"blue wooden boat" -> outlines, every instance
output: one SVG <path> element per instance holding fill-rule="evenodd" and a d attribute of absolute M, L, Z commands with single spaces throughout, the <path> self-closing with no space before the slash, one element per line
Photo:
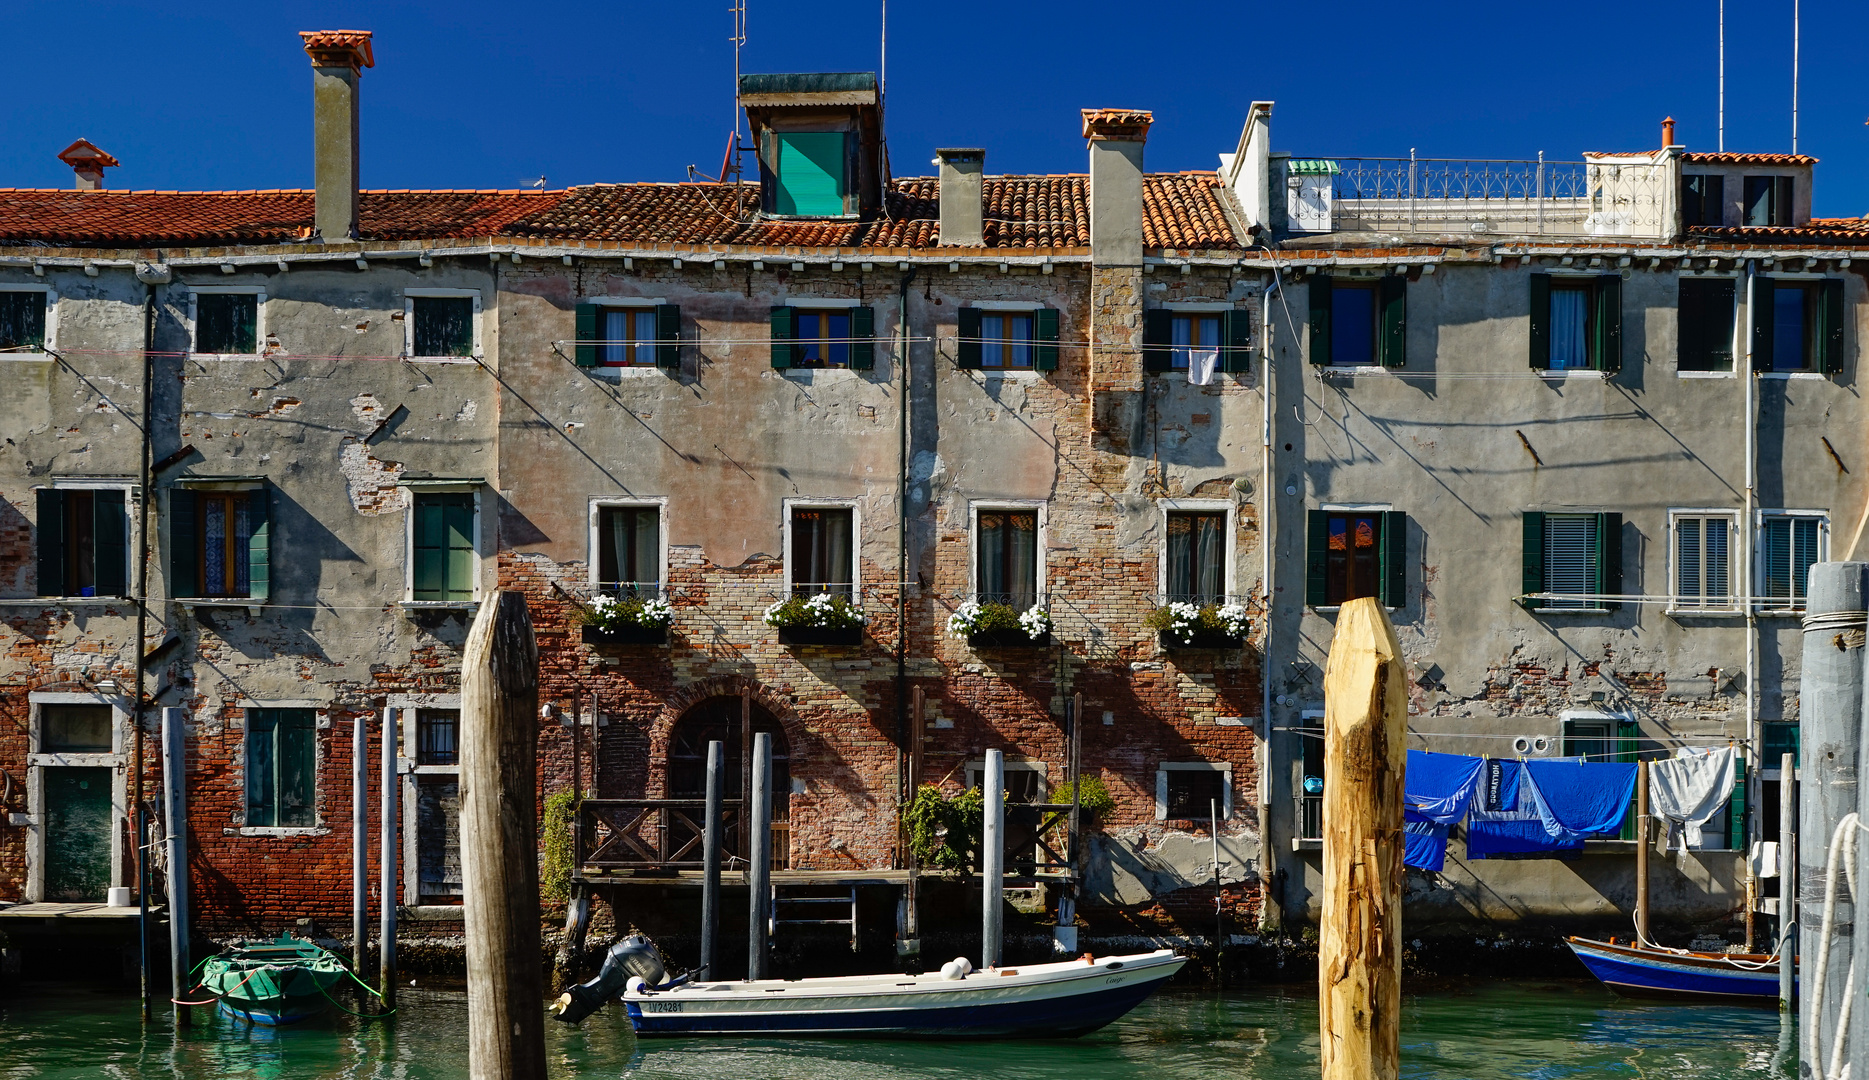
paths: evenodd
<path fill-rule="evenodd" d="M 1610 988 L 1624 995 L 1765 1003 L 1775 1003 L 1778 997 L 1778 957 L 1760 954 L 1729 954 L 1661 949 L 1572 937 L 1566 943 L 1589 971 Z"/>

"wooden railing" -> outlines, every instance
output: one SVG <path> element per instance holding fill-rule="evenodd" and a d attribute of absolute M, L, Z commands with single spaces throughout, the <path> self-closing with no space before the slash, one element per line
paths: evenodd
<path fill-rule="evenodd" d="M 703 846 L 706 806 L 704 799 L 584 799 L 579 805 L 574 838 L 577 869 L 678 871 L 704 869 Z M 744 867 L 741 833 L 742 809 L 739 800 L 722 800 L 721 861 L 724 872 Z M 774 870 L 789 867 L 789 821 L 772 822 Z"/>

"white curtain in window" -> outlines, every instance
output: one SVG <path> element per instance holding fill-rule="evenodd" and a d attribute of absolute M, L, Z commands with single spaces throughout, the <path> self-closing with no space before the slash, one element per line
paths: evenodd
<path fill-rule="evenodd" d="M 1588 295 L 1583 289 L 1553 289 L 1550 293 L 1550 369 L 1579 369 L 1588 367 L 1587 333 L 1588 327 Z"/>

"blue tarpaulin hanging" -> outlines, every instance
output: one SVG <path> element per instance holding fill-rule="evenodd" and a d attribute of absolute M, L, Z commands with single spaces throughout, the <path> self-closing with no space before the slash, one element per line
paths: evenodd
<path fill-rule="evenodd" d="M 1465 816 L 1479 791 L 1484 760 L 1477 757 L 1433 753 L 1412 749 L 1407 752 L 1405 779 L 1404 864 L 1410 867 L 1438 871 L 1443 867 L 1449 828 Z"/>
<path fill-rule="evenodd" d="M 1633 797 L 1637 766 L 1633 763 L 1543 759 L 1527 761 L 1521 785 L 1521 803 L 1527 793 L 1546 831 L 1556 839 L 1579 842 L 1588 836 L 1619 833 Z"/>
<path fill-rule="evenodd" d="M 1523 763 L 1514 760 L 1488 759 L 1482 772 L 1480 791 L 1467 825 L 1467 858 L 1471 860 L 1513 855 L 1581 851 L 1584 841 L 1556 838 L 1548 832 L 1532 798 L 1525 793 L 1529 785 L 1523 784 Z M 1553 759 L 1568 762 L 1574 769 L 1577 759 Z"/>

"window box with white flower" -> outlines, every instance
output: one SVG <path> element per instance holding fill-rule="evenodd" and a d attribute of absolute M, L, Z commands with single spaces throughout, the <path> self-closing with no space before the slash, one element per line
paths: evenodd
<path fill-rule="evenodd" d="M 846 594 L 826 591 L 806 596 L 798 596 L 770 605 L 763 614 L 766 624 L 777 629 L 780 643 L 791 646 L 853 646 L 861 644 L 865 618 L 858 604 Z"/>
<path fill-rule="evenodd" d="M 1234 603 L 1198 605 L 1185 602 L 1172 602 L 1150 614 L 1145 624 L 1158 632 L 1161 647 L 1166 650 L 1195 649 L 1237 649 L 1243 646 L 1250 625 L 1243 606 Z"/>
<path fill-rule="evenodd" d="M 992 602 L 984 603 L 969 599 L 958 606 L 948 620 L 949 635 L 966 639 L 972 648 L 1022 648 L 1047 646 L 1051 644 L 1051 618 L 1044 608 L 1036 604 L 1022 611 L 1009 604 Z"/>
<path fill-rule="evenodd" d="M 659 598 L 617 597 L 603 595 L 595 598 L 585 612 L 582 639 L 588 645 L 666 645 L 673 618 L 672 609 L 668 602 Z"/>

